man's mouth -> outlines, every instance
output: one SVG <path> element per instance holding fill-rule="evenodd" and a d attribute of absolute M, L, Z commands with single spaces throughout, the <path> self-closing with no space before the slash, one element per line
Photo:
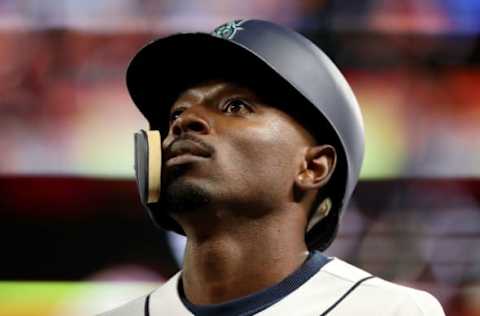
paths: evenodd
<path fill-rule="evenodd" d="M 176 165 L 187 163 L 207 159 L 209 158 L 205 157 L 189 154 L 190 153 L 186 153 L 171 158 L 166 162 L 166 166 L 169 167 Z"/>
<path fill-rule="evenodd" d="M 177 140 L 169 146 L 169 148 L 166 152 L 166 165 L 169 166 L 176 164 L 184 163 L 204 159 L 209 158 L 212 152 L 200 144 L 194 141 L 190 140 Z"/>

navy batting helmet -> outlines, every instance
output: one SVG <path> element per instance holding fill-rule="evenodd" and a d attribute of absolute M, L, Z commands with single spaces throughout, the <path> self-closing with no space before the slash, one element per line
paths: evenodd
<path fill-rule="evenodd" d="M 153 41 L 140 50 L 132 60 L 127 71 L 127 86 L 132 99 L 149 122 L 151 131 L 137 133 L 135 138 L 136 150 L 136 173 L 141 199 L 156 225 L 184 234 L 182 229 L 167 213 L 151 210 L 160 207 L 160 167 L 154 162 L 161 159 L 159 133 L 168 133 L 168 114 L 171 106 L 180 93 L 195 84 L 210 79 L 230 79 L 243 82 L 260 90 L 289 96 L 289 100 L 297 100 L 286 105 L 286 112 L 308 118 L 308 129 L 320 140 L 334 142 L 337 152 L 337 166 L 328 185 L 329 189 L 315 203 L 306 233 L 306 241 L 309 248 L 326 249 L 334 239 L 340 218 L 357 183 L 364 155 L 364 130 L 361 112 L 351 88 L 333 62 L 315 45 L 303 36 L 289 29 L 270 22 L 258 20 L 236 20 L 217 27 L 212 33 L 181 33 Z M 328 216 L 317 216 L 329 210 Z M 327 140 L 324 135 L 330 135 Z"/>

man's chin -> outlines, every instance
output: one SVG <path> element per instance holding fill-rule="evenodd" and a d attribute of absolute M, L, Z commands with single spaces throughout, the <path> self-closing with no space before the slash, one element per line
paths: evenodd
<path fill-rule="evenodd" d="M 211 199 L 211 195 L 203 186 L 198 184 L 191 180 L 178 178 L 167 185 L 162 195 L 163 205 L 169 213 L 174 213 L 187 212 L 204 207 L 210 203 Z"/>

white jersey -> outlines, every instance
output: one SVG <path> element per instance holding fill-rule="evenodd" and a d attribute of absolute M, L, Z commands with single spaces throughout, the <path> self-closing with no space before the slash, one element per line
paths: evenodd
<path fill-rule="evenodd" d="M 444 312 L 438 301 L 429 293 L 389 282 L 372 275 L 337 258 L 334 258 L 327 263 L 314 275 L 299 287 L 279 301 L 256 314 L 260 316 L 280 315 L 311 316 L 350 316 L 354 315 L 397 316 L 445 316 Z M 169 315 L 188 316 L 193 315 L 183 304 L 177 290 L 177 285 L 181 271 L 175 275 L 162 286 L 147 296 L 139 298 L 116 309 L 100 315 L 101 316 L 162 316 Z"/>

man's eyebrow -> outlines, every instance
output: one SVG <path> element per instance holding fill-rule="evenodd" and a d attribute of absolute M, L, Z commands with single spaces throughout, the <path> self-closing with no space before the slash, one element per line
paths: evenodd
<path fill-rule="evenodd" d="M 192 88 L 183 92 L 179 97 L 179 99 L 181 98 L 190 97 L 188 98 L 194 97 L 192 98 L 202 99 L 203 97 L 203 95 L 200 91 L 200 89 L 192 89 Z"/>
<path fill-rule="evenodd" d="M 169 113 L 171 113 L 175 110 L 179 108 L 188 108 L 188 104 L 191 103 L 185 100 L 192 98 L 199 99 L 203 99 L 202 94 L 193 89 L 188 89 L 190 90 L 185 91 L 179 95 L 177 99 L 170 108 Z"/>

